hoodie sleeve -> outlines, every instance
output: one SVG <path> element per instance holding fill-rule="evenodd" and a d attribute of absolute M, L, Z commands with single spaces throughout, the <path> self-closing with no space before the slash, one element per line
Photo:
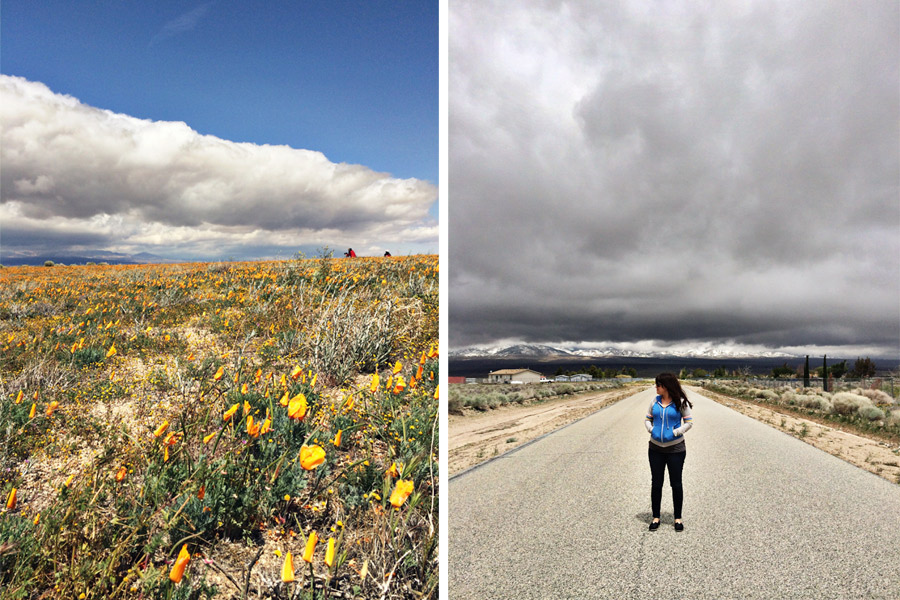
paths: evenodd
<path fill-rule="evenodd" d="M 683 404 L 681 412 L 682 416 L 682 425 L 679 427 L 674 429 L 673 432 L 676 436 L 682 435 L 692 428 L 693 424 L 693 419 L 691 409 L 686 403 Z"/>
<path fill-rule="evenodd" d="M 651 403 L 647 411 L 644 422 L 646 428 L 648 433 L 652 432 L 652 428 L 653 414 L 652 416 L 653 403 Z"/>

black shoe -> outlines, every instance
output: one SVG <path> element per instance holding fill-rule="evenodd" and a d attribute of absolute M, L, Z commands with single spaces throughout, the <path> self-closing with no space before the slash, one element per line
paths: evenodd
<path fill-rule="evenodd" d="M 660 524 L 660 521 L 654 521 L 650 523 L 649 528 L 650 531 L 654 531 L 659 528 Z"/>
<path fill-rule="evenodd" d="M 674 524 L 674 529 L 677 531 L 682 531 L 684 530 L 684 526 L 682 522 L 677 522 L 677 520 Z"/>

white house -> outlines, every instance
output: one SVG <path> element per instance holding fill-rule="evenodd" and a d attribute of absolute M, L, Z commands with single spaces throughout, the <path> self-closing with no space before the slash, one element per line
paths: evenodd
<path fill-rule="evenodd" d="M 541 373 L 528 369 L 501 369 L 503 370 L 493 371 L 488 374 L 488 383 L 510 383 L 514 382 L 523 383 L 539 383 L 542 377 Z"/>

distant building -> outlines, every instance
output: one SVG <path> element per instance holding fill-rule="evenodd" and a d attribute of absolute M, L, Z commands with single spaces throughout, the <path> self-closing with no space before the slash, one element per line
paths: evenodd
<path fill-rule="evenodd" d="M 488 383 L 539 383 L 542 377 L 541 373 L 528 369 L 504 369 L 496 371 L 489 372 L 488 379 Z"/>
<path fill-rule="evenodd" d="M 455 384 L 457 383 L 462 384 L 466 383 L 466 377 L 448 376 L 447 381 L 448 379 L 448 384 Z"/>
<path fill-rule="evenodd" d="M 593 377 L 588 374 L 575 374 L 573 375 L 559 375 L 555 377 L 554 382 L 583 382 L 592 381 Z"/>

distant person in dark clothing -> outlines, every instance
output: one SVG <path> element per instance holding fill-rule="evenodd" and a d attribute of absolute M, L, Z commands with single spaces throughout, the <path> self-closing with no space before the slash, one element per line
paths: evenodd
<path fill-rule="evenodd" d="M 384 257 L 390 257 L 392 256 L 390 252 L 385 250 Z"/>
<path fill-rule="evenodd" d="M 355 252 L 352 248 L 349 248 L 347 253 L 345 253 L 345 256 L 350 257 L 355 257 L 357 256 Z"/>

